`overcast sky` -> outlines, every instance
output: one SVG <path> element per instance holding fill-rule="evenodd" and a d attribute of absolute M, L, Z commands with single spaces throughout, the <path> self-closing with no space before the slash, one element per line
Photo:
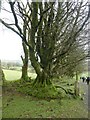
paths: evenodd
<path fill-rule="evenodd" d="M 22 42 L 19 36 L 17 35 L 13 32 L 2 25 L 0 23 L 0 59 L 3 60 L 20 60 L 21 58 L 19 57 L 23 54 L 22 49 Z M 0 16 L 0 18 L 7 18 L 12 19 L 11 15 L 10 15 L 6 12 L 5 11 L 1 11 Z M 10 7 L 9 7 L 6 3 L 4 7 L 9 10 Z"/>
<path fill-rule="evenodd" d="M 21 58 L 20 57 L 22 53 L 22 43 L 20 38 L 18 37 L 20 36 L 18 36 L 13 32 L 10 30 L 4 28 L 4 29 L 2 29 L 3 27 L 0 25 L 0 59 L 3 60 L 1 59 L 6 60 L 20 60 Z"/>

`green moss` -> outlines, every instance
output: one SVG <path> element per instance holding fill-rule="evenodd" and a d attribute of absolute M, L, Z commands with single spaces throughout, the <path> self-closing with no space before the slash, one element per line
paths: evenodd
<path fill-rule="evenodd" d="M 60 91 L 59 93 L 56 88 L 55 89 L 54 85 L 50 84 L 52 85 L 47 85 L 43 87 L 43 86 L 38 85 L 38 84 L 34 86 L 30 83 L 28 81 L 28 84 L 24 85 L 26 84 L 19 86 L 18 90 L 23 93 L 34 96 L 40 98 L 54 98 L 61 97 Z"/>

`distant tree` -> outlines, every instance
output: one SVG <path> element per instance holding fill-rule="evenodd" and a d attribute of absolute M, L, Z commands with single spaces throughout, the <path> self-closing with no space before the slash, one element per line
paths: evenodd
<path fill-rule="evenodd" d="M 78 75 L 80 72 L 83 72 L 83 67 L 84 67 L 83 63 L 84 65 L 83 61 L 85 61 L 86 57 L 86 55 L 83 49 L 77 48 L 77 49 L 72 51 L 72 52 L 69 53 L 69 56 L 67 56 L 67 61 L 66 65 L 67 63 L 66 70 L 66 75 L 73 77 L 74 76 L 76 71 L 78 71 Z"/>
<path fill-rule="evenodd" d="M 12 65 L 12 63 L 8 62 L 7 65 L 7 69 L 11 69 L 10 68 Z"/>
<path fill-rule="evenodd" d="M 72 77 L 75 75 L 76 70 L 78 70 L 78 72 L 84 71 L 83 70 L 84 66 L 85 68 L 84 63 L 87 58 L 87 52 L 86 54 L 87 49 L 84 48 L 86 47 L 82 45 L 88 43 L 88 39 L 87 42 L 86 40 L 84 44 L 82 41 L 82 44 L 77 41 L 74 43 L 70 49 L 70 51 L 65 54 L 65 55 L 61 57 L 62 58 L 58 60 L 57 65 L 53 65 L 53 69 L 52 73 L 57 76 L 61 76 L 59 75 L 63 76 L 66 75 Z M 57 50 L 60 51 L 58 49 L 60 49 L 59 47 Z"/>
<path fill-rule="evenodd" d="M 15 66 L 20 67 L 22 66 L 21 63 L 17 62 L 16 61 Z"/>

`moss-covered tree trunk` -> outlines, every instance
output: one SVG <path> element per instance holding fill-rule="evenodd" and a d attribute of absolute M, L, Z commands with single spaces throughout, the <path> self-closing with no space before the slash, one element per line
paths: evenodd
<path fill-rule="evenodd" d="M 21 79 L 26 80 L 28 79 L 28 75 L 27 71 L 28 67 L 26 62 L 25 62 L 22 67 L 22 74 Z"/>
<path fill-rule="evenodd" d="M 25 80 L 25 82 L 28 78 L 28 49 L 26 44 L 24 43 L 26 42 L 22 42 L 23 49 L 24 55 L 24 57 L 21 56 L 22 61 L 23 63 L 22 70 L 22 74 L 21 79 Z M 23 26 L 23 34 L 25 38 L 26 38 L 26 36 L 27 32 L 26 34 L 27 27 L 26 18 L 24 18 L 23 23 L 24 21 Z"/>
<path fill-rule="evenodd" d="M 24 42 L 22 43 L 25 57 L 23 59 L 22 55 L 21 58 L 23 63 L 22 70 L 22 74 L 21 79 L 26 80 L 28 79 L 28 50 Z"/>
<path fill-rule="evenodd" d="M 53 47 L 54 45 L 54 40 L 52 42 L 52 40 L 49 33 L 49 29 L 51 29 L 52 25 L 52 19 L 53 19 L 52 17 L 53 9 L 52 7 L 54 3 L 53 4 L 49 4 L 51 5 L 50 11 L 50 15 L 48 18 L 48 14 L 43 13 L 41 12 L 45 10 L 49 11 L 48 10 L 48 6 L 45 2 L 45 6 L 44 10 L 43 9 L 43 4 L 41 2 L 39 3 L 32 2 L 32 9 L 33 7 L 32 15 L 31 30 L 30 35 L 30 39 L 29 44 L 31 45 L 31 49 L 29 46 L 29 54 L 31 63 L 35 70 L 37 75 L 37 77 L 34 82 L 33 84 L 36 85 L 40 84 L 41 86 L 45 86 L 51 84 L 50 77 L 50 68 L 49 64 L 52 64 L 50 63 L 49 62 L 49 58 L 52 57 L 53 52 L 52 48 L 55 48 Z M 40 17 L 41 17 L 39 21 L 38 18 L 38 8 L 40 11 Z M 45 14 L 45 18 L 47 18 L 47 20 L 43 19 L 42 18 L 42 14 Z M 48 40 L 49 38 L 51 42 L 49 43 L 48 44 Z M 46 30 L 44 31 L 43 32 L 43 27 Z M 37 33 L 37 40 L 35 37 Z M 42 26 L 44 25 L 45 27 Z M 40 58 L 40 63 L 39 61 Z M 52 38 L 54 39 L 54 37 Z M 38 52 L 35 52 L 36 51 Z"/>
<path fill-rule="evenodd" d="M 43 73 L 37 74 L 37 76 L 33 84 L 35 85 L 39 85 L 44 87 L 48 85 L 49 85 L 53 84 L 51 82 L 51 80 L 48 74 L 49 73 L 47 73 L 44 71 L 41 72 Z"/>

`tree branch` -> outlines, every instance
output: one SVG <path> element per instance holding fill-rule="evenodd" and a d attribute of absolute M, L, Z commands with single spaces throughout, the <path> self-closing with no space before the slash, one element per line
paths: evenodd
<path fill-rule="evenodd" d="M 6 27 L 10 29 L 17 34 L 22 38 L 22 35 L 9 25 L 12 25 L 5 22 L 1 19 L 0 18 L 0 22 Z M 14 24 L 13 23 L 13 25 L 14 25 Z"/>
<path fill-rule="evenodd" d="M 17 16 L 15 12 L 14 7 L 15 2 L 9 2 L 11 10 L 13 14 L 15 22 L 15 26 L 16 26 L 20 33 L 21 35 L 22 33 L 22 31 L 18 24 L 18 21 Z"/>

